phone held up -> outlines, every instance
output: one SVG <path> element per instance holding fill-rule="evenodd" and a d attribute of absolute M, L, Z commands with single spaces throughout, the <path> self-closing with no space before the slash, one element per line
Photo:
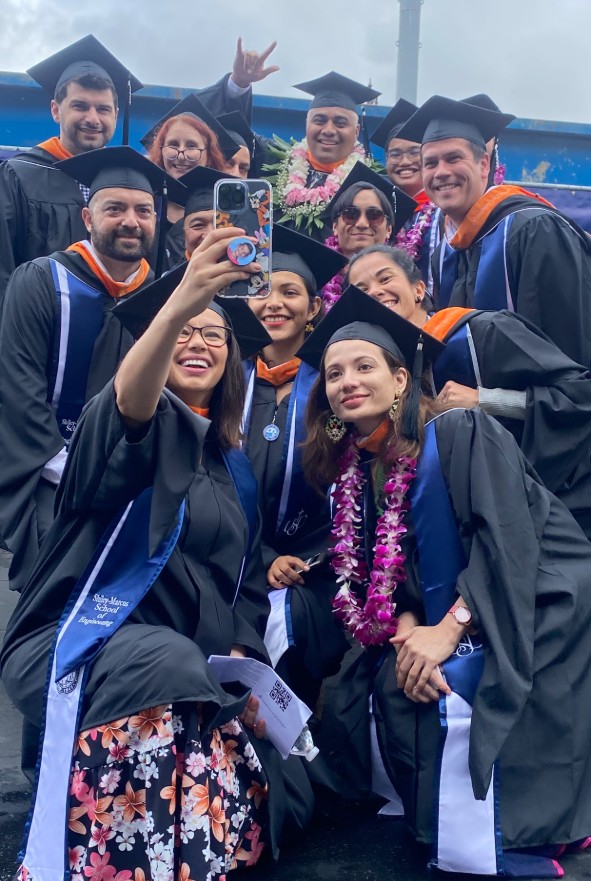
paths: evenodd
<path fill-rule="evenodd" d="M 227 250 L 227 259 L 239 266 L 245 266 L 253 262 L 259 263 L 261 270 L 243 281 L 236 281 L 219 291 L 221 297 L 262 298 L 267 297 L 270 291 L 271 243 L 272 217 L 272 193 L 271 186 L 266 180 L 230 178 L 216 181 L 214 192 L 214 224 L 216 229 L 232 226 L 244 229 L 245 235 L 232 240 Z"/>

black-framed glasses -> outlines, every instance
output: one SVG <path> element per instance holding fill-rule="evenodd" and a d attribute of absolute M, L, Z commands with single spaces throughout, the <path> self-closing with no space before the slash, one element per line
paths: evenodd
<path fill-rule="evenodd" d="M 217 348 L 221 347 L 228 342 L 230 331 L 228 328 L 215 325 L 211 326 L 198 327 L 187 324 L 181 330 L 178 337 L 178 343 L 188 343 L 192 338 L 195 332 L 199 333 L 203 341 L 207 346 Z"/>
<path fill-rule="evenodd" d="M 348 224 L 357 223 L 363 214 L 368 222 L 371 226 L 376 226 L 383 222 L 386 216 L 385 212 L 380 208 L 371 206 L 365 209 L 361 209 L 356 206 L 349 206 L 341 210 L 338 215 Z"/>
<path fill-rule="evenodd" d="M 421 147 L 417 145 L 404 150 L 402 149 L 395 148 L 386 152 L 387 158 L 396 161 L 402 159 L 405 155 L 412 159 L 416 159 L 420 157 Z"/>
<path fill-rule="evenodd" d="M 162 155 L 167 159 L 173 161 L 178 159 L 181 153 L 187 161 L 199 161 L 206 150 L 206 148 L 196 147 L 189 147 L 185 149 L 180 149 L 171 145 L 164 145 L 161 149 Z"/>

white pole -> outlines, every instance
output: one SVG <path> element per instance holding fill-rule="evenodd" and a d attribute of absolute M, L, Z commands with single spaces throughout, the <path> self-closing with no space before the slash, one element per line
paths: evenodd
<path fill-rule="evenodd" d="M 400 6 L 397 74 L 396 99 L 403 98 L 416 104 L 417 100 L 418 71 L 420 40 L 420 11 L 423 0 L 399 0 Z"/>

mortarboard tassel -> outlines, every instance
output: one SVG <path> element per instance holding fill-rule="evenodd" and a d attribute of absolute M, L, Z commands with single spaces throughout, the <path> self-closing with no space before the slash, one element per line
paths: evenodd
<path fill-rule="evenodd" d="M 167 205 L 168 201 L 167 194 L 167 184 L 164 180 L 162 191 L 160 198 L 159 224 L 158 239 L 158 246 L 155 270 L 155 278 L 158 279 L 161 277 L 165 251 L 167 228 Z"/>
<path fill-rule="evenodd" d="M 404 437 L 410 440 L 419 442 L 418 421 L 419 409 L 423 369 L 423 337 L 421 333 L 418 340 L 413 365 L 411 387 L 405 403 L 405 407 L 402 419 L 401 430 Z"/>

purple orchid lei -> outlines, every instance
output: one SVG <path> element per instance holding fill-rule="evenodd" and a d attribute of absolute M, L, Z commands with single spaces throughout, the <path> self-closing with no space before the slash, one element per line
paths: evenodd
<path fill-rule="evenodd" d="M 506 174 L 506 165 L 502 163 L 499 163 L 496 168 L 494 174 L 493 182 L 495 186 L 503 184 Z"/>
<path fill-rule="evenodd" d="M 335 540 L 331 565 L 341 586 L 333 601 L 333 609 L 336 616 L 355 639 L 365 646 L 382 644 L 396 633 L 397 623 L 392 595 L 397 585 L 407 580 L 404 569 L 405 557 L 401 550 L 401 538 L 408 531 L 402 522 L 405 513 L 410 507 L 405 497 L 416 472 L 417 458 L 400 457 L 393 466 L 384 486 L 385 500 L 384 512 L 377 521 L 373 568 L 369 576 L 365 604 L 351 589 L 351 581 L 362 585 L 368 578 L 367 566 L 362 556 L 361 508 L 359 504 L 365 479 L 359 465 L 359 450 L 353 436 L 339 461 L 339 477 L 333 494 L 336 510 L 331 534 Z"/>
<path fill-rule="evenodd" d="M 423 210 L 419 212 L 418 216 L 416 220 L 409 229 L 402 227 L 396 237 L 396 247 L 400 248 L 405 251 L 415 263 L 418 263 L 421 255 L 421 250 L 424 238 L 432 225 L 436 207 L 434 203 L 428 202 Z"/>
<path fill-rule="evenodd" d="M 343 269 L 330 279 L 322 289 L 321 294 L 325 314 L 332 308 L 342 295 L 344 287 L 345 269 Z M 325 246 L 337 251 L 342 254 L 337 235 L 331 235 L 324 242 Z"/>

